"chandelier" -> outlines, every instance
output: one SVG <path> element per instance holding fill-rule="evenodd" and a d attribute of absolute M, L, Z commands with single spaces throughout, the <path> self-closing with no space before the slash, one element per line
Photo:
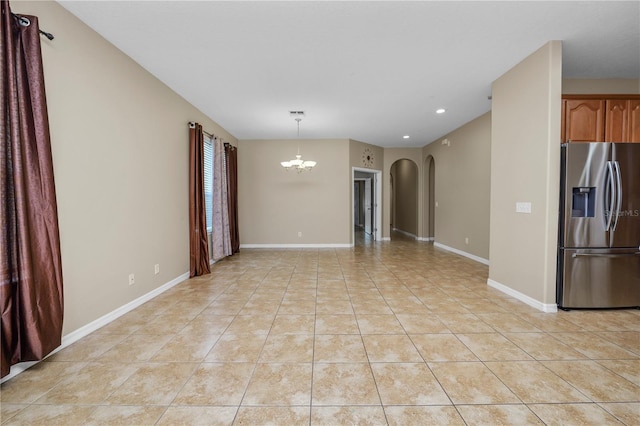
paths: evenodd
<path fill-rule="evenodd" d="M 298 143 L 298 152 L 295 159 L 281 162 L 281 166 L 285 168 L 285 170 L 294 169 L 299 173 L 306 170 L 311 170 L 317 164 L 316 161 L 306 160 L 302 160 L 302 157 L 299 151 L 299 141 Z M 300 113 L 295 119 L 297 123 L 297 136 L 300 140 L 300 121 L 303 119 L 298 116 L 304 114 Z"/>

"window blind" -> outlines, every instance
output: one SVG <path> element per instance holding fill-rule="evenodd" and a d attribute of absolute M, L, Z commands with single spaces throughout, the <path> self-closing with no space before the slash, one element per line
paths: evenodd
<path fill-rule="evenodd" d="M 207 231 L 212 232 L 212 216 L 213 176 L 213 143 L 212 138 L 205 134 L 204 137 L 204 181 L 205 203 L 206 223 Z"/>

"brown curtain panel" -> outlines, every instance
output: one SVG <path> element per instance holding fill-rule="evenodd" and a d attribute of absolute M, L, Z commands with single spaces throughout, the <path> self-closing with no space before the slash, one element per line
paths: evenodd
<path fill-rule="evenodd" d="M 2 146 L 0 153 L 0 182 L 2 201 L 0 212 L 1 236 L 0 259 L 0 281 L 1 337 L 0 360 L 2 378 L 9 373 L 11 366 L 20 362 L 40 360 L 61 344 L 63 317 L 63 289 L 60 244 L 52 158 L 39 34 L 38 21 L 35 16 L 25 16 L 31 22 L 29 26 L 20 25 L 11 12 L 8 2 L 1 1 L 2 20 L 0 46 L 2 53 L 2 76 L 0 113 Z"/>
<path fill-rule="evenodd" d="M 238 190 L 237 181 L 237 169 L 238 165 L 237 160 L 237 148 L 225 142 L 225 150 L 228 192 L 227 190 L 228 204 L 228 210 L 230 234 L 232 253 L 238 253 L 240 245 L 238 221 L 238 199 L 237 194 Z"/>
<path fill-rule="evenodd" d="M 196 122 L 193 128 L 189 128 L 189 208 L 190 212 L 189 216 L 190 256 L 190 276 L 192 277 L 210 273 L 208 242 L 206 223 L 204 183 L 204 138 L 202 126 Z"/>

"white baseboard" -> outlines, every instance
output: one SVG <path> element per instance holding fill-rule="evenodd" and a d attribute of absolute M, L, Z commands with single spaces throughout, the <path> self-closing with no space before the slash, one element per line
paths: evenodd
<path fill-rule="evenodd" d="M 480 257 L 463 251 L 461 250 L 450 247 L 437 242 L 434 242 L 434 247 L 436 247 L 455 253 L 473 260 L 486 265 L 489 265 L 489 260 Z"/>
<path fill-rule="evenodd" d="M 186 272 L 159 287 L 132 301 L 110 312 L 82 327 L 62 337 L 61 345 L 45 357 L 46 358 L 67 347 L 84 337 L 138 307 L 185 280 L 189 278 L 190 273 Z M 16 376 L 41 361 L 31 361 L 17 364 L 11 367 L 11 372 L 0 381 L 2 383 Z"/>
<path fill-rule="evenodd" d="M 543 303 L 524 294 L 520 292 L 495 281 L 491 279 L 488 279 L 487 282 L 488 285 L 506 294 L 511 296 L 520 301 L 545 313 L 550 313 L 557 312 L 557 304 L 547 304 Z"/>
<path fill-rule="evenodd" d="M 56 350 L 60 350 L 63 346 L 67 346 L 86 336 L 96 330 L 100 328 L 138 307 L 185 280 L 189 278 L 190 273 L 186 272 L 161 286 L 126 304 L 80 328 L 64 336 L 63 336 L 61 348 Z"/>
<path fill-rule="evenodd" d="M 258 248 L 262 249 L 277 248 L 284 248 L 288 249 L 299 248 L 346 248 L 353 247 L 353 245 L 349 243 L 344 244 L 241 244 L 239 248 L 251 249 Z"/>
<path fill-rule="evenodd" d="M 30 361 L 28 362 L 24 362 L 11 366 L 10 373 L 6 376 L 1 379 L 0 383 L 4 383 L 4 382 L 9 380 L 14 377 L 30 368 L 41 361 Z"/>
<path fill-rule="evenodd" d="M 419 237 L 418 237 L 414 234 L 411 233 L 397 228 L 393 228 L 393 231 L 396 232 L 400 233 L 414 239 L 418 240 Z"/>
<path fill-rule="evenodd" d="M 383 237 L 378 241 L 391 241 L 391 238 L 389 237 Z"/>
<path fill-rule="evenodd" d="M 421 241 L 425 241 L 427 242 L 434 241 L 434 237 L 416 237 L 416 240 Z"/>

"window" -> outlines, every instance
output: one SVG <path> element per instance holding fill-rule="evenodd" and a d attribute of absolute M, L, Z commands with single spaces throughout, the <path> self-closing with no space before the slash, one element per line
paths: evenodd
<path fill-rule="evenodd" d="M 213 142 L 211 137 L 205 134 L 204 137 L 204 182 L 205 204 L 206 222 L 207 232 L 212 233 L 212 209 L 213 175 Z"/>

